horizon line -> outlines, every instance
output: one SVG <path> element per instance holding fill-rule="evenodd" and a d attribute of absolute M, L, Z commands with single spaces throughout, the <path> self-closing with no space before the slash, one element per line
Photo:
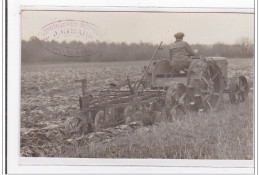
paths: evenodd
<path fill-rule="evenodd" d="M 123 43 L 127 45 L 136 44 L 146 44 L 155 45 L 159 45 L 159 41 L 158 44 L 150 42 L 141 41 L 137 42 L 118 41 L 98 41 L 100 40 L 92 41 L 87 43 L 83 43 L 82 41 L 75 40 L 67 42 L 66 40 L 61 41 L 63 42 L 53 40 L 49 41 L 43 40 L 36 36 L 32 36 L 28 39 L 21 39 L 21 41 L 24 41 L 29 42 L 34 38 L 36 38 L 41 41 L 46 42 L 51 42 L 53 41 L 58 43 L 61 44 L 64 42 L 66 43 L 64 44 L 68 44 L 72 42 L 76 42 L 84 44 L 93 43 L 99 43 L 116 44 L 123 44 Z M 191 44 L 188 42 L 191 45 L 205 45 L 210 46 L 218 44 L 229 45 L 238 45 L 240 44 L 235 42 L 232 44 L 228 44 L 224 42 L 220 41 L 218 41 L 212 44 L 203 44 L 201 43 Z M 250 45 L 254 45 L 255 43 L 253 39 L 253 41 L 248 37 L 240 37 L 237 39 L 244 39 L 244 38 L 249 40 L 250 41 L 251 41 Z M 168 43 L 166 44 L 164 43 L 163 45 L 169 45 L 172 43 Z"/>

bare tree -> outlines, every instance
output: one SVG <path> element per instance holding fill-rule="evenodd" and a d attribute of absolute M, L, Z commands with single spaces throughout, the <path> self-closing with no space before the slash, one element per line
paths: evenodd
<path fill-rule="evenodd" d="M 253 57 L 254 53 L 254 46 L 252 40 L 248 39 L 250 38 L 244 37 L 242 37 L 238 39 L 236 43 L 238 47 L 239 53 L 240 51 L 240 56 L 243 57 Z"/>

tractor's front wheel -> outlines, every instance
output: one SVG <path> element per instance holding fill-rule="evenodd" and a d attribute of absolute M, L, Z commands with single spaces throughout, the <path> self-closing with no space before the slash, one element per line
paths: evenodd
<path fill-rule="evenodd" d="M 233 103 L 237 104 L 244 101 L 247 98 L 249 90 L 249 86 L 247 80 L 245 76 L 241 76 L 237 77 L 233 77 L 231 80 L 230 85 L 229 96 L 231 103 Z"/>

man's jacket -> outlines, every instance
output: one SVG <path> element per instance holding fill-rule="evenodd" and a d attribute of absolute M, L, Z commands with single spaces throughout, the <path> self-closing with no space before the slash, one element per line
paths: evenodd
<path fill-rule="evenodd" d="M 171 44 L 170 47 L 170 52 L 171 60 L 178 59 L 187 59 L 190 57 L 188 56 L 193 56 L 195 55 L 190 46 L 187 42 L 180 40 L 176 40 L 175 43 Z"/>

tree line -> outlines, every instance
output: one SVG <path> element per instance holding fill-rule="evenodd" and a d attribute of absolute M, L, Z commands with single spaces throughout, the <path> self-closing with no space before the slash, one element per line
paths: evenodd
<path fill-rule="evenodd" d="M 74 41 L 68 43 L 64 42 L 61 43 L 53 41 L 49 42 L 40 40 L 36 37 L 32 37 L 29 41 L 22 40 L 21 47 L 21 59 L 22 63 L 40 63 L 47 62 L 51 63 L 56 62 L 92 62 L 115 61 L 124 61 L 145 60 L 149 60 L 155 50 L 159 46 L 149 43 L 135 43 L 127 44 L 123 42 L 121 43 L 93 42 L 88 43 L 84 44 L 80 42 Z M 192 49 L 198 49 L 201 54 L 205 56 L 221 56 L 229 58 L 250 58 L 254 57 L 254 46 L 252 42 L 247 38 L 240 38 L 235 44 L 231 45 L 225 44 L 220 42 L 212 45 L 205 45 L 199 44 L 191 45 Z M 48 48 L 73 48 L 80 48 L 82 54 L 77 56 L 64 54 L 60 54 L 60 53 Z M 164 49 L 159 51 L 156 57 L 161 58 L 169 59 L 169 45 L 163 45 L 162 48 Z"/>

